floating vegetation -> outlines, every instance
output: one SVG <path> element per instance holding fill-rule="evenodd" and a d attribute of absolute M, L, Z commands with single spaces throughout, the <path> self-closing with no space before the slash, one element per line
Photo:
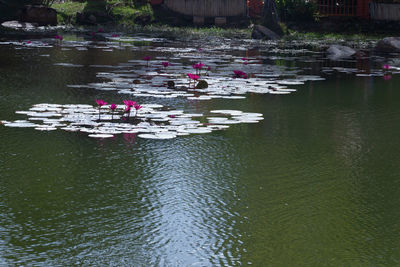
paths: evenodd
<path fill-rule="evenodd" d="M 187 42 L 174 41 L 174 45 L 169 45 L 167 39 L 153 38 L 142 36 L 130 37 L 107 33 L 100 30 L 92 34 L 95 38 L 75 41 L 59 36 L 49 39 L 1 42 L 0 45 L 11 45 L 18 49 L 40 49 L 39 57 L 51 57 L 44 50 L 49 48 L 81 54 L 96 48 L 99 53 L 113 52 L 124 49 L 132 52 L 134 58 L 115 65 L 107 65 L 73 62 L 51 62 L 54 66 L 69 68 L 96 68 L 96 76 L 99 81 L 86 84 L 72 84 L 67 86 L 76 90 L 92 89 L 137 97 L 172 98 L 185 98 L 191 101 L 208 101 L 214 99 L 244 100 L 248 94 L 288 95 L 297 91 L 299 87 L 309 82 L 322 81 L 328 76 L 336 72 L 359 77 L 380 77 L 387 81 L 400 72 L 399 62 L 376 56 L 353 57 L 339 62 L 330 62 L 324 50 L 324 43 L 320 41 L 303 41 L 282 43 L 227 39 L 223 40 L 206 39 L 194 42 L 192 47 L 187 47 Z M 111 104 L 111 106 L 99 99 L 97 108 L 90 105 L 73 105 L 39 104 L 26 111 L 17 111 L 16 113 L 28 116 L 28 120 L 2 121 L 3 126 L 11 127 L 32 128 L 39 131 L 51 131 L 60 130 L 86 133 L 93 138 L 109 138 L 121 133 L 138 134 L 138 137 L 150 139 L 171 139 L 179 136 L 208 133 L 213 131 L 227 129 L 231 124 L 248 123 L 257 123 L 263 119 L 262 114 L 245 112 L 234 110 L 214 110 L 207 114 L 186 114 L 179 110 L 171 110 L 160 105 L 141 105 L 127 102 L 123 105 Z M 357 65 L 360 58 L 376 62 L 363 69 Z M 257 50 L 255 54 L 251 56 L 251 50 Z M 143 46 L 135 47 L 141 41 Z"/>
<path fill-rule="evenodd" d="M 16 111 L 17 114 L 29 116 L 27 120 L 6 121 L 0 121 L 5 127 L 32 128 L 39 131 L 54 131 L 58 129 L 71 132 L 78 132 L 87 133 L 90 138 L 110 138 L 116 135 L 125 133 L 132 134 L 138 134 L 138 137 L 148 139 L 169 139 L 192 134 L 199 134 L 210 133 L 214 131 L 226 129 L 232 124 L 247 123 L 256 123 L 264 119 L 261 113 L 254 113 L 244 112 L 237 110 L 214 110 L 210 112 L 213 116 L 209 116 L 202 114 L 195 114 L 185 113 L 181 110 L 172 110 L 157 104 L 147 104 L 139 105 L 132 101 L 126 100 L 125 105 L 118 105 L 112 104 L 109 108 L 104 100 L 96 100 L 98 107 L 82 104 L 69 104 L 65 105 L 44 103 L 35 105 L 27 111 Z M 126 110 L 127 107 L 133 106 L 136 111 Z"/>

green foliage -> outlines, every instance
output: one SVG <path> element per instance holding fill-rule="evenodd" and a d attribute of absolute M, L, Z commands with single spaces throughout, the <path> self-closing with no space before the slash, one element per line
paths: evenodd
<path fill-rule="evenodd" d="M 70 2 L 60 3 L 56 3 L 52 4 L 52 8 L 56 9 L 58 22 L 60 24 L 71 24 L 75 23 L 76 17 L 77 12 L 81 12 L 85 9 L 86 5 L 86 2 L 80 3 L 81 2 L 76 2 L 68 1 Z"/>
<path fill-rule="evenodd" d="M 247 29 L 237 29 L 213 27 L 195 28 L 197 27 L 173 27 L 166 25 L 157 25 L 151 24 L 153 25 L 147 25 L 143 27 L 137 28 L 137 30 L 144 30 L 147 32 L 151 32 L 162 37 L 163 36 L 169 36 L 169 37 L 173 36 L 180 37 L 184 36 L 189 37 L 204 38 L 215 37 L 238 38 L 250 38 L 251 34 L 251 30 L 246 28 Z"/>
<path fill-rule="evenodd" d="M 327 42 L 335 42 L 333 43 L 342 42 L 360 42 L 371 41 L 371 40 L 375 41 L 383 38 L 385 36 L 381 35 L 361 34 L 353 34 L 345 33 L 341 34 L 337 33 L 322 33 L 312 32 L 302 33 L 294 31 L 289 31 L 290 33 L 284 37 L 284 41 L 301 40 L 306 40 L 313 41 L 311 40 L 319 41 L 323 40 Z"/>
<path fill-rule="evenodd" d="M 279 15 L 282 21 L 313 21 L 318 20 L 318 10 L 317 5 L 314 1 L 298 0 L 276 0 L 277 7 Z"/>
<path fill-rule="evenodd" d="M 86 1 L 77 2 L 73 1 L 69 1 L 62 3 L 53 3 L 51 7 L 57 10 L 59 23 L 64 24 L 74 24 L 76 20 L 76 13 L 78 12 L 82 13 L 99 12 L 105 13 L 111 16 L 114 20 L 116 24 L 128 26 L 133 26 L 135 23 L 135 19 L 139 16 L 148 16 L 153 20 L 153 10 L 146 0 L 135 1 L 133 0 L 109 0 L 97 1 L 90 0 Z"/>

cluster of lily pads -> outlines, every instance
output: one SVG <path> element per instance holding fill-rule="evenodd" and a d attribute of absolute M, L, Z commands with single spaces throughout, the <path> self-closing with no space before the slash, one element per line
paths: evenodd
<path fill-rule="evenodd" d="M 5 127 L 33 128 L 40 131 L 53 131 L 58 129 L 70 132 L 78 132 L 87 133 L 89 137 L 98 138 L 108 138 L 113 137 L 118 134 L 138 134 L 138 137 L 150 139 L 170 139 L 180 136 L 195 134 L 209 133 L 213 131 L 227 129 L 229 125 L 243 123 L 257 123 L 263 119 L 263 115 L 259 113 L 244 112 L 237 110 L 212 110 L 209 115 L 185 113 L 181 110 L 172 110 L 157 104 L 143 104 L 136 111 L 134 120 L 130 120 L 129 117 L 125 116 L 127 104 L 132 104 L 127 101 L 124 105 L 119 105 L 111 104 L 109 107 L 103 100 L 97 100 L 98 108 L 85 104 L 52 104 L 44 103 L 35 105 L 26 111 L 16 111 L 17 114 L 22 114 L 28 116 L 27 120 L 5 121 L 0 121 Z"/>
<path fill-rule="evenodd" d="M 54 64 L 61 67 L 88 67 L 101 69 L 96 76 L 104 81 L 100 82 L 80 85 L 67 85 L 73 88 L 88 88 L 106 91 L 115 91 L 120 94 L 141 97 L 169 98 L 184 97 L 190 100 L 209 100 L 218 98 L 231 99 L 244 99 L 248 93 L 267 94 L 289 94 L 297 90 L 292 87 L 311 81 L 325 80 L 319 74 L 328 75 L 335 71 L 363 76 L 382 76 L 385 80 L 390 79 L 392 74 L 400 73 L 400 68 L 386 64 L 379 68 L 364 70 L 336 64 L 319 68 L 317 76 L 310 66 L 302 66 L 282 64 L 282 62 L 295 60 L 301 64 L 310 64 L 326 60 L 326 56 L 320 51 L 305 47 L 312 43 L 293 42 L 282 47 L 273 42 L 264 44 L 257 50 L 262 54 L 244 57 L 235 56 L 225 51 L 248 51 L 250 47 L 256 45 L 255 40 L 241 40 L 237 42 L 230 40 L 216 44 L 203 43 L 202 48 L 186 47 L 146 46 L 146 53 L 156 53 L 162 52 L 163 56 L 152 57 L 148 56 L 115 65 L 84 65 L 61 62 Z M 40 104 L 33 106 L 29 111 L 17 111 L 17 113 L 29 116 L 28 120 L 1 121 L 7 127 L 32 127 L 37 130 L 48 131 L 59 129 L 63 130 L 89 133 L 89 137 L 106 138 L 121 133 L 136 133 L 143 138 L 166 139 L 196 133 L 204 133 L 227 128 L 230 124 L 243 123 L 256 123 L 263 119 L 262 114 L 241 112 L 236 110 L 211 111 L 209 115 L 197 114 L 186 114 L 179 110 L 171 110 L 160 105 L 139 105 L 130 100 L 124 101 L 124 105 L 110 104 L 98 99 L 96 108 L 90 105 L 74 105 Z M 124 37 L 117 34 L 109 34 L 100 29 L 91 33 L 92 41 L 63 41 L 63 36 L 56 36 L 57 44 L 63 50 L 75 49 L 79 50 L 98 49 L 109 52 L 119 49 L 127 49 L 144 54 L 143 48 L 134 47 L 134 42 L 165 43 L 167 39 L 139 37 Z M 48 48 L 53 46 L 54 40 L 45 39 L 25 42 L 13 41 L 0 43 L 15 45 L 19 49 Z M 207 86 L 202 87 L 197 86 L 201 77 L 207 80 Z M 377 57 L 371 60 L 384 63 L 386 59 Z M 354 58 L 346 61 L 355 63 Z M 182 64 L 190 60 L 192 64 Z M 315 42 L 314 47 L 321 45 Z"/>

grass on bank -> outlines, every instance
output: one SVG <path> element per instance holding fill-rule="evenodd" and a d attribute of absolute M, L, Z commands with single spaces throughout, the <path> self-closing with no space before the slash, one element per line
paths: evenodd
<path fill-rule="evenodd" d="M 53 3 L 51 7 L 57 11 L 58 15 L 58 23 L 66 25 L 70 24 L 75 25 L 76 23 L 77 13 L 100 13 L 108 15 L 111 19 L 112 22 L 118 25 L 122 25 L 133 26 L 135 23 L 135 19 L 141 16 L 147 16 L 153 19 L 153 12 L 150 4 L 146 3 L 139 3 L 125 4 L 124 1 L 117 0 L 93 1 L 89 0 L 84 2 L 75 2 L 69 1 L 62 3 Z"/>
<path fill-rule="evenodd" d="M 330 33 L 310 32 L 306 32 L 306 33 L 288 30 L 287 35 L 284 36 L 284 39 L 288 41 L 293 40 L 315 40 L 338 41 L 343 41 L 341 40 L 350 41 L 360 41 L 377 40 L 386 36 L 382 34 L 374 34 L 352 33 Z"/>

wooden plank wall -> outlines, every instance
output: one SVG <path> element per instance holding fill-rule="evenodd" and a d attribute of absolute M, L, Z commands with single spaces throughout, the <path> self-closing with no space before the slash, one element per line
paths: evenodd
<path fill-rule="evenodd" d="M 247 7 L 246 0 L 164 0 L 164 4 L 171 10 L 184 15 L 196 16 L 213 17 L 217 17 L 242 16 L 246 16 L 247 12 Z"/>
<path fill-rule="evenodd" d="M 371 2 L 370 5 L 370 13 L 371 19 L 377 20 L 400 21 L 400 4 L 388 4 Z"/>
<path fill-rule="evenodd" d="M 332 16 L 356 16 L 357 14 L 357 0 L 319 0 L 319 11 L 321 15 Z M 360 0 L 358 1 L 362 1 L 364 0 Z"/>

